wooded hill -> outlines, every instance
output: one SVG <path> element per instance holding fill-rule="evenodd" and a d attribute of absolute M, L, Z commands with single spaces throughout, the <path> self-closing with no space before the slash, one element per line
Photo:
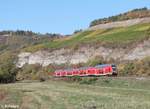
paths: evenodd
<path fill-rule="evenodd" d="M 138 18 L 150 17 L 150 10 L 148 8 L 144 7 L 144 8 L 135 9 L 122 14 L 117 15 L 106 18 L 102 18 L 98 19 L 95 20 L 90 23 L 90 27 L 101 24 L 104 24 L 112 22 L 119 21 L 128 20 Z"/>

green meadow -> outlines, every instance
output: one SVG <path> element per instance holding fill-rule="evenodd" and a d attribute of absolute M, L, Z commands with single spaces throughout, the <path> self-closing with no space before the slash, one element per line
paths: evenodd
<path fill-rule="evenodd" d="M 10 104 L 19 105 L 19 109 L 149 109 L 150 107 L 150 79 L 148 78 L 137 78 L 131 77 L 133 78 L 123 77 L 119 78 L 119 77 L 114 78 L 106 77 L 99 77 L 96 81 L 91 84 L 82 83 L 70 82 L 66 82 L 61 80 L 53 81 L 40 82 L 22 83 L 6 84 L 0 85 L 0 97 L 1 95 L 0 104 L 1 106 Z"/>

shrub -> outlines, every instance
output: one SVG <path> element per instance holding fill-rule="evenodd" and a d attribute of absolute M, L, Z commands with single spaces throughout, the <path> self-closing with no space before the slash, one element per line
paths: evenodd
<path fill-rule="evenodd" d="M 127 63 L 127 65 L 126 63 L 122 72 L 122 74 L 127 75 L 135 74 L 134 73 L 133 71 L 135 67 L 134 63 Z"/>
<path fill-rule="evenodd" d="M 53 68 L 48 66 L 49 67 L 42 67 L 41 65 L 37 64 L 33 65 L 25 65 L 20 69 L 19 70 L 17 74 L 17 80 L 26 80 L 24 79 L 31 80 L 40 80 L 41 82 L 46 80 L 49 79 L 50 75 L 51 77 L 51 72 L 54 72 L 54 69 Z"/>
<path fill-rule="evenodd" d="M 122 75 L 135 75 L 142 76 L 146 76 L 150 75 L 150 57 L 147 57 L 141 60 L 134 61 L 126 63 L 123 65 L 124 64 L 119 65 L 119 69 L 118 67 L 119 70 L 119 73 Z"/>
<path fill-rule="evenodd" d="M 41 66 L 37 64 L 35 65 L 24 65 L 18 72 L 17 76 L 17 80 L 29 79 L 33 79 L 33 80 L 38 78 L 37 73 L 40 71 L 41 67 Z"/>
<path fill-rule="evenodd" d="M 104 64 L 105 62 L 103 58 L 104 57 L 97 56 L 96 57 L 90 60 L 86 63 L 86 66 L 94 66 L 100 64 Z"/>
<path fill-rule="evenodd" d="M 11 54 L 13 53 L 7 52 L 1 55 L 0 56 L 0 83 L 6 83 L 13 82 L 17 79 L 15 78 L 18 71 L 18 69 L 16 68 L 14 63 L 15 59 L 15 57 Z"/>

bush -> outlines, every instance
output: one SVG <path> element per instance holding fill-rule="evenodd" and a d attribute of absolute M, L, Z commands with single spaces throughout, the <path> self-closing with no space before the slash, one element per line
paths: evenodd
<path fill-rule="evenodd" d="M 127 63 L 124 67 L 124 68 L 122 72 L 122 74 L 127 75 L 129 75 L 134 74 L 134 70 L 135 66 L 134 63 Z"/>
<path fill-rule="evenodd" d="M 147 57 L 142 60 L 135 61 L 131 62 L 129 62 L 123 65 L 119 65 L 119 68 L 118 68 L 121 75 L 130 75 L 145 76 L 149 76 L 150 74 L 150 57 Z"/>
<path fill-rule="evenodd" d="M 86 66 L 95 66 L 99 64 L 104 64 L 105 62 L 103 58 L 104 57 L 97 56 L 96 57 L 90 60 L 86 63 Z"/>
<path fill-rule="evenodd" d="M 49 80 L 49 78 L 51 74 L 49 74 L 55 70 L 49 67 L 42 67 L 41 65 L 37 64 L 34 65 L 25 65 L 20 69 L 19 70 L 16 77 L 18 81 L 19 80 L 40 80 L 42 83 L 42 81 L 46 81 L 48 78 Z"/>
<path fill-rule="evenodd" d="M 13 54 L 9 52 L 7 52 L 1 55 L 0 56 L 0 83 L 8 83 L 13 82 L 17 79 L 15 78 L 18 71 L 19 70 L 15 67 L 14 60 L 15 62 L 15 57 L 11 55 Z"/>
<path fill-rule="evenodd" d="M 24 65 L 18 72 L 17 76 L 17 80 L 25 80 L 23 79 L 36 80 L 38 77 L 38 75 L 37 75 L 41 68 L 41 66 L 37 64 L 35 65 Z"/>

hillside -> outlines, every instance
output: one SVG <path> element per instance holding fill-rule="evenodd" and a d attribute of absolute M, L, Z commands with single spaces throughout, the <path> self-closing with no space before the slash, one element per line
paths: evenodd
<path fill-rule="evenodd" d="M 53 70 L 57 69 L 70 67 L 75 66 L 79 67 L 82 66 L 92 66 L 101 63 L 116 63 L 118 66 L 119 71 L 119 75 L 140 75 L 145 76 L 150 75 L 150 71 L 149 67 L 150 57 L 150 27 L 149 23 L 145 23 L 143 24 L 139 24 L 127 27 L 122 27 L 109 29 L 87 30 L 76 34 L 70 37 L 54 40 L 52 42 L 44 43 L 40 44 L 43 48 L 39 50 L 38 46 L 31 46 L 27 48 L 25 48 L 18 56 L 18 60 L 19 58 L 17 65 L 18 67 L 22 67 L 27 64 L 31 65 L 34 64 L 38 64 L 49 69 L 53 68 Z"/>
<path fill-rule="evenodd" d="M 54 40 L 51 42 L 41 44 L 39 45 L 43 47 L 43 49 L 47 48 L 49 50 L 48 51 L 44 51 L 42 52 L 35 49 L 38 49 L 38 45 L 36 46 L 30 46 L 29 48 L 25 48 L 24 51 L 30 54 L 27 56 L 20 55 L 22 61 L 22 59 L 29 56 L 27 63 L 34 63 L 39 62 L 40 64 L 43 63 L 44 66 L 50 64 L 54 63 L 57 64 L 63 64 L 68 62 L 72 64 L 84 63 L 91 59 L 97 57 L 95 56 L 103 57 L 103 58 L 108 60 L 112 58 L 113 59 L 118 60 L 128 60 L 141 59 L 149 55 L 150 49 L 149 51 L 150 44 L 149 46 L 150 32 L 150 25 L 148 24 L 138 24 L 133 26 L 127 27 L 118 28 L 110 29 L 105 29 L 85 31 L 76 34 L 71 37 L 66 38 L 59 40 Z M 131 55 L 135 55 L 134 57 L 130 58 Z M 43 59 L 47 61 L 46 62 L 42 62 Z M 32 55 L 31 52 L 35 52 Z M 40 61 L 39 61 L 37 60 L 41 60 L 41 63 Z M 49 52 L 50 49 L 51 52 Z M 137 55 L 139 54 L 140 56 Z"/>
<path fill-rule="evenodd" d="M 114 45 L 116 48 L 118 44 L 119 48 L 121 46 L 125 46 L 131 43 L 141 41 L 145 39 L 148 39 L 149 37 L 150 26 L 149 23 L 145 23 L 143 24 L 139 24 L 128 27 L 121 27 L 109 29 L 104 29 L 90 30 L 86 30 L 82 32 L 76 34 L 70 37 L 65 38 L 60 40 L 53 40 L 53 41 L 49 43 L 45 43 L 44 42 L 43 47 L 51 49 L 67 48 L 71 48 L 75 47 L 76 48 L 82 46 L 89 45 L 91 44 L 92 46 L 101 45 L 106 45 L 108 47 L 112 48 Z M 36 48 L 36 46 L 34 46 L 27 48 L 24 50 L 28 51 L 33 50 L 30 48 Z M 112 45 L 109 45 L 110 44 Z"/>
<path fill-rule="evenodd" d="M 45 34 L 35 33 L 31 31 L 28 31 L 19 30 L 15 31 L 1 31 L 0 34 L 0 54 L 3 50 L 4 52 L 7 51 L 11 50 L 11 51 L 15 50 L 19 50 L 30 46 L 37 45 L 43 43 L 49 42 L 53 40 L 54 39 L 61 37 L 61 35 L 57 34 Z"/>
<path fill-rule="evenodd" d="M 30 36 L 28 32 L 18 31 L 20 32 L 15 32 L 9 36 L 5 33 L 0 35 L 0 65 L 1 63 L 0 72 L 0 78 L 2 82 L 6 80 L 11 80 L 36 79 L 47 78 L 48 72 L 52 72 L 57 69 L 61 69 L 70 67 L 93 66 L 97 64 L 104 63 L 114 63 L 118 65 L 119 75 L 135 75 L 146 76 L 150 75 L 150 41 L 150 18 L 146 17 L 147 18 L 141 18 L 123 21 L 119 21 L 119 26 L 117 21 L 112 23 L 102 24 L 98 25 L 98 28 L 92 27 L 88 28 L 87 30 L 81 31 L 77 33 L 70 36 L 63 37 L 59 35 L 47 34 L 43 35 L 39 34 L 35 34 L 35 33 Z M 107 28 L 103 25 L 106 25 L 111 28 Z"/>

